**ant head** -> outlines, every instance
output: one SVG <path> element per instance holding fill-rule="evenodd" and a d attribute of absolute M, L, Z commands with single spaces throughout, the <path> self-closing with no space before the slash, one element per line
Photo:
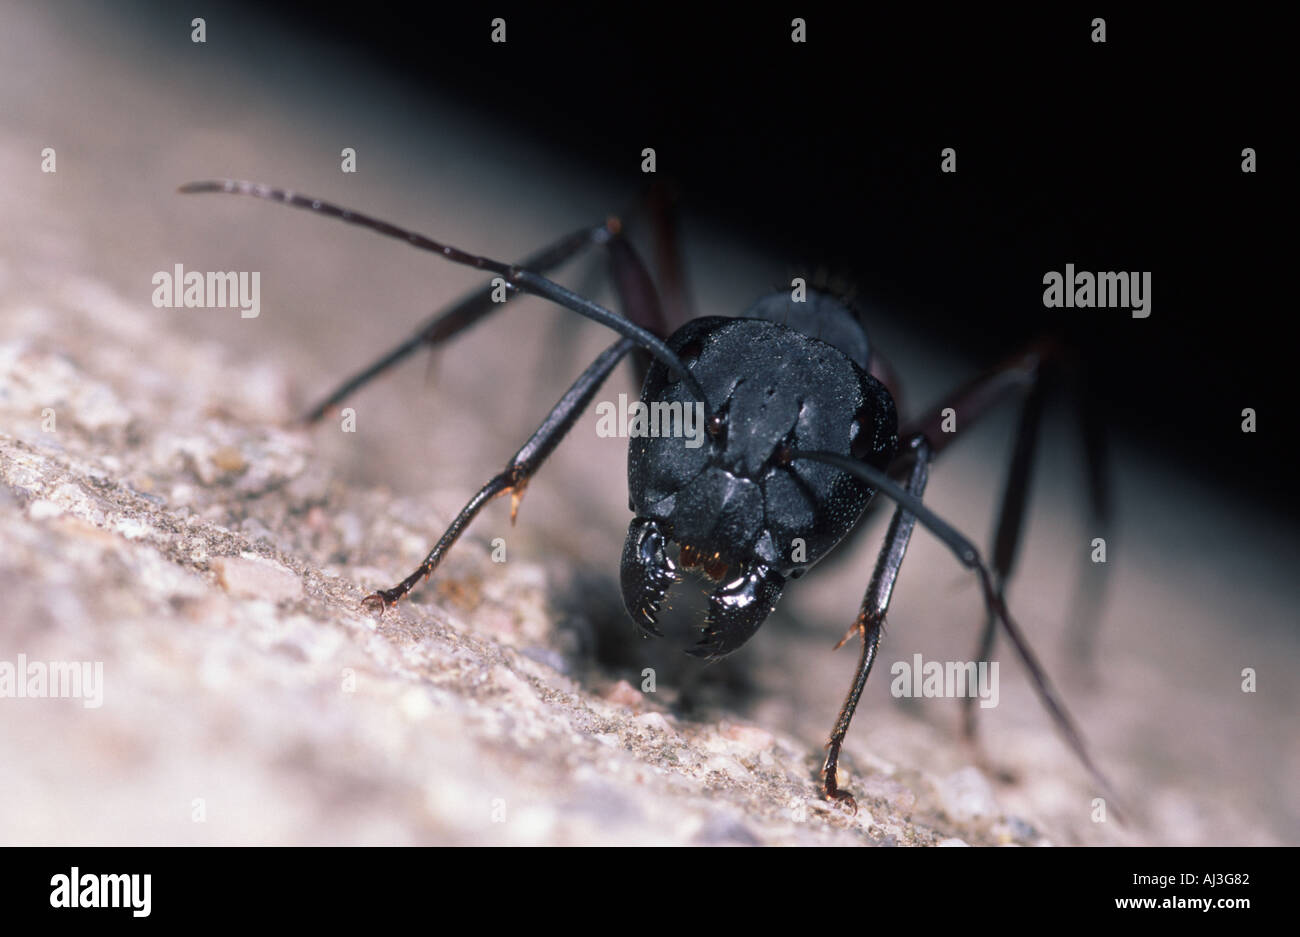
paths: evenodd
<path fill-rule="evenodd" d="M 831 450 L 886 468 L 897 448 L 897 415 L 887 390 L 834 346 L 768 320 L 712 317 L 689 322 L 667 341 L 706 392 L 711 415 L 687 421 L 696 431 L 693 435 L 629 431 L 629 496 L 635 514 L 623 555 L 623 590 L 628 612 L 650 634 L 659 607 L 680 568 L 698 571 L 715 584 L 698 654 L 717 657 L 739 647 L 769 615 L 787 579 L 801 576 L 850 531 L 873 494 L 870 487 L 829 466 L 791 458 L 795 450 Z M 643 428 L 674 426 L 670 415 L 691 403 L 688 390 L 658 361 L 648 370 L 640 403 Z M 677 565 L 669 554 L 673 544 L 681 549 Z"/>

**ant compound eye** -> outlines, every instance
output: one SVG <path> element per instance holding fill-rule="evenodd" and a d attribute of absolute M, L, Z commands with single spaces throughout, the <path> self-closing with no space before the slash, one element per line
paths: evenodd
<path fill-rule="evenodd" d="M 850 452 L 853 458 L 864 461 L 870 461 L 869 457 L 875 454 L 877 450 L 875 435 L 872 429 L 871 415 L 864 405 L 857 412 L 849 428 Z"/>
<path fill-rule="evenodd" d="M 725 438 L 726 421 L 724 416 L 718 412 L 710 416 L 706 424 L 706 430 L 710 437 L 720 442 Z"/>

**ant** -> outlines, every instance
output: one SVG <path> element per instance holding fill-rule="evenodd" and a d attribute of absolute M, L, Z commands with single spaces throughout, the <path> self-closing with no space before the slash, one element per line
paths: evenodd
<path fill-rule="evenodd" d="M 1005 601 L 1004 589 L 1019 543 L 1033 455 L 1049 373 L 1062 356 L 1058 343 L 1041 341 L 965 385 L 945 404 L 900 427 L 891 370 L 870 342 L 856 311 L 844 300 L 812 287 L 799 300 L 784 291 L 764 296 L 740 317 L 695 317 L 673 329 L 650 276 L 616 219 L 580 230 L 513 265 L 470 253 L 378 219 L 296 193 L 246 181 L 216 180 L 185 184 L 180 193 L 229 193 L 275 201 L 358 225 L 496 276 L 492 282 L 436 315 L 405 341 L 344 383 L 305 415 L 308 423 L 317 421 L 354 391 L 419 348 L 440 344 L 487 315 L 518 294 L 539 295 L 609 328 L 621 337 L 586 368 L 512 459 L 471 498 L 419 566 L 398 584 L 365 597 L 364 608 L 380 614 L 430 576 L 486 503 L 508 492 L 513 523 L 525 488 L 622 359 L 635 352 L 644 405 L 703 406 L 706 444 L 691 446 L 681 436 L 633 436 L 627 465 L 631 521 L 619 569 L 625 608 L 643 635 L 660 635 L 655 619 L 669 590 L 687 569 L 714 583 L 699 641 L 688 652 L 714 661 L 740 648 L 770 615 L 789 581 L 800 578 L 854 529 L 877 493 L 897 505 L 855 622 L 836 648 L 860 634 L 863 648 L 852 684 L 831 733 L 821 774 L 823 796 L 856 812 L 854 797 L 836 785 L 840 750 L 876 656 L 894 586 L 916 522 L 929 529 L 978 580 L 987 616 L 976 660 L 988 660 L 999 624 L 1027 669 L 1040 699 L 1075 754 L 1104 792 L 1111 790 Z M 928 508 L 922 500 L 932 462 L 956 435 L 942 430 L 947 408 L 963 412 L 963 427 L 1015 392 L 1025 397 L 990 564 L 967 538 Z M 556 283 L 544 275 L 592 246 L 607 249 L 622 316 Z M 670 251 L 660 251 L 668 287 L 681 317 L 681 273 Z M 1097 434 L 1087 438 L 1094 495 L 1102 489 Z M 974 735 L 971 696 L 966 707 L 966 735 Z"/>

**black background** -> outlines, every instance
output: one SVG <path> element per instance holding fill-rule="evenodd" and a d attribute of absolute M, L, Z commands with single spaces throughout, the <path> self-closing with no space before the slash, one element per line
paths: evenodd
<path fill-rule="evenodd" d="M 808 267 L 824 265 L 905 314 L 921 340 L 966 349 L 974 360 L 994 361 L 1036 335 L 1061 330 L 1090 361 L 1112 427 L 1191 471 L 1277 501 L 1279 513 L 1300 516 L 1287 496 L 1293 472 L 1288 454 L 1292 313 L 1282 297 L 1283 178 L 1289 151 L 1279 147 L 1283 27 L 1271 14 L 1234 7 L 1230 14 L 1143 12 L 1097 7 L 1024 11 L 925 7 L 907 11 L 798 4 L 779 9 L 760 5 L 727 12 L 657 5 L 447 7 L 255 7 L 299 33 L 347 50 L 343 68 L 374 67 L 431 94 L 449 94 L 515 126 L 577 164 L 636 175 L 643 146 L 656 148 L 659 175 L 672 179 L 692 211 L 735 223 L 735 233 Z M 1152 316 L 1139 321 L 1120 309 L 1044 309 L 1042 276 L 1070 262 L 1081 270 L 1151 271 Z M 957 149 L 958 173 L 939 173 L 940 150 Z M 808 43 L 789 41 L 793 16 L 807 19 Z M 1259 173 L 1241 173 L 1241 149 L 1258 151 Z M 1240 432 L 1242 408 L 1259 413 L 1259 433 Z M 495 16 L 507 20 L 508 43 L 489 42 Z M 1090 41 L 1094 16 L 1106 18 L 1106 44 Z"/>

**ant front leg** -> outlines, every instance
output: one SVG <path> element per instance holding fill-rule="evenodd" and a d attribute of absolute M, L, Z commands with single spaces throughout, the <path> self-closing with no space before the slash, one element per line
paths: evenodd
<path fill-rule="evenodd" d="M 625 338 L 608 349 L 582 374 L 502 472 L 492 478 L 461 511 L 419 567 L 394 587 L 368 595 L 364 603 L 369 610 L 381 612 L 413 589 L 421 579 L 429 577 L 464 530 L 487 502 L 510 491 L 512 497 L 511 519 L 513 524 L 527 483 L 571 427 L 617 364 L 639 345 L 634 338 Z M 611 218 L 605 228 L 591 230 L 608 233 L 600 240 L 608 244 L 612 273 L 625 317 L 652 334 L 659 334 L 663 326 L 662 311 L 653 283 L 635 251 L 622 235 L 620 222 Z M 551 261 L 571 254 L 576 235 L 538 255 Z M 459 305 L 434 321 L 433 325 L 459 315 Z M 643 354 L 638 369 L 643 378 L 649 356 Z M 418 332 L 412 341 L 424 341 Z M 468 298 L 471 303 L 479 298 L 477 294 Z"/>
<path fill-rule="evenodd" d="M 825 769 L 829 781 L 824 790 L 826 797 L 853 803 L 837 790 L 834 774 L 840 746 L 870 670 L 893 585 L 911 532 L 903 529 L 909 515 L 942 541 L 962 565 L 977 576 L 986 609 L 1001 625 L 1029 675 L 1037 695 L 1071 749 L 1112 805 L 1117 799 L 1111 786 L 1089 755 L 1082 736 L 1030 646 L 1026 636 L 1012 616 L 1001 593 L 994 588 L 994 576 L 971 541 L 936 514 L 915 493 L 897 483 L 888 473 L 860 460 L 829 451 L 797 450 L 790 452 L 790 460 L 806 459 L 831 465 L 873 487 L 877 496 L 883 495 L 898 504 L 895 520 L 854 630 L 862 631 L 865 645 L 862 661 L 832 737 Z M 908 434 L 913 457 L 926 466 L 934 453 L 927 437 Z M 914 463 L 908 486 L 924 486 L 926 470 Z"/>
<path fill-rule="evenodd" d="M 822 771 L 824 798 L 845 804 L 856 814 L 856 803 L 851 794 L 837 787 L 837 769 L 841 748 L 875 659 L 882 629 L 893 591 L 915 524 L 916 517 L 900 506 L 895 510 L 881 552 L 854 625 L 836 647 L 842 646 L 856 631 L 863 637 L 862 654 L 851 686 L 827 744 L 828 752 Z M 907 493 L 920 500 L 926 486 L 932 454 L 930 445 L 924 436 L 914 435 L 908 441 L 907 446 L 913 461 L 906 487 Z"/>
<path fill-rule="evenodd" d="M 411 591 L 420 581 L 430 576 L 456 541 L 487 502 L 508 492 L 512 495 L 511 519 L 514 523 L 519 503 L 528 482 L 571 428 L 614 368 L 636 346 L 632 339 L 621 339 L 599 356 L 582 374 L 551 411 L 537 430 L 511 460 L 503 471 L 492 478 L 465 506 L 417 569 L 395 586 L 373 593 L 364 600 L 364 607 L 373 612 L 381 612 Z"/>

